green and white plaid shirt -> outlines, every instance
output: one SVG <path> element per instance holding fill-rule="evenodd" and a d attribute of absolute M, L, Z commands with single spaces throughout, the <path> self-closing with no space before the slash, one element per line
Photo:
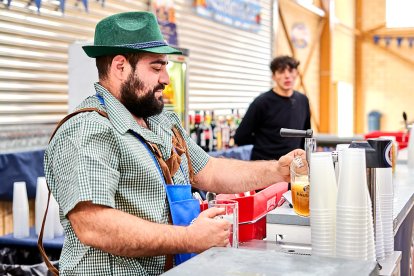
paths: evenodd
<path fill-rule="evenodd" d="M 95 107 L 108 112 L 109 120 L 95 112 L 87 112 L 76 115 L 60 127 L 45 153 L 45 172 L 48 184 L 60 207 L 60 217 L 66 235 L 59 264 L 61 275 L 158 275 L 164 272 L 165 256 L 134 258 L 116 256 L 85 245 L 80 242 L 66 216 L 80 201 L 87 201 L 115 208 L 149 221 L 164 224 L 168 224 L 168 204 L 162 178 L 150 154 L 145 147 L 130 130 L 136 132 L 146 140 L 158 145 L 165 161 L 170 157 L 172 146 L 172 127 L 176 126 L 186 140 L 193 168 L 196 174 L 207 164 L 209 156 L 192 141 L 181 126 L 178 116 L 174 113 L 165 111 L 147 119 L 150 130 L 139 126 L 126 108 L 101 85 L 95 84 L 96 92 L 104 98 L 104 107 L 96 96 L 88 97 L 78 108 Z M 181 167 L 173 177 L 174 184 L 189 183 L 187 156 L 183 153 Z"/>

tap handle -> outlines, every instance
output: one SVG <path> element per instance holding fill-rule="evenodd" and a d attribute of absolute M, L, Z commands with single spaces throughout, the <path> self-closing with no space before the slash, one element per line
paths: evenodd
<path fill-rule="evenodd" d="M 402 113 L 405 127 L 406 130 L 408 130 L 408 125 L 407 116 L 406 112 L 403 112 L 403 115 Z"/>
<path fill-rule="evenodd" d="M 293 129 L 281 128 L 280 131 L 280 136 L 283 137 L 300 137 L 311 138 L 313 135 L 313 131 L 312 129 L 302 130 Z"/>

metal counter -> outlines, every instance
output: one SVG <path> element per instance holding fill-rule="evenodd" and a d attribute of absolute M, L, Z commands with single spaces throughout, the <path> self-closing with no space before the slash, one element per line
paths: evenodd
<path fill-rule="evenodd" d="M 395 250 L 402 252 L 401 261 L 401 275 L 409 275 L 412 238 L 414 215 L 414 170 L 407 169 L 405 153 L 406 152 L 402 151 L 398 161 L 395 174 L 393 178 L 394 192 L 393 217 L 394 231 L 394 244 Z M 286 203 L 280 207 L 268 213 L 267 218 L 267 240 L 281 242 L 285 244 L 293 244 L 293 248 L 299 246 L 311 248 L 309 218 L 305 218 L 298 216 Z"/>
<path fill-rule="evenodd" d="M 232 276 L 236 275 L 255 276 L 269 276 L 276 275 L 281 276 L 285 275 L 294 276 L 304 275 L 345 276 L 351 275 L 356 276 L 378 275 L 375 262 L 352 260 L 353 261 L 343 259 L 311 256 L 291 255 L 277 252 L 271 249 L 263 250 L 259 250 L 227 248 L 212 248 L 165 273 L 162 275 L 171 276 L 183 276 L 187 275 L 208 276 Z"/>
<path fill-rule="evenodd" d="M 397 164 L 396 172 L 393 179 L 394 191 L 393 217 L 394 229 L 394 234 L 396 234 L 405 219 L 414 206 L 414 171 L 409 171 L 407 165 L 403 164 Z"/>

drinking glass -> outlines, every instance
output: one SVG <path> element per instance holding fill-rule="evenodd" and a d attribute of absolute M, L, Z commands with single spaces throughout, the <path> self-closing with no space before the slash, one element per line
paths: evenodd
<path fill-rule="evenodd" d="M 224 219 L 230 222 L 231 223 L 229 240 L 230 242 L 230 247 L 237 248 L 238 248 L 238 243 L 239 239 L 238 238 L 239 234 L 238 227 L 238 202 L 233 200 L 212 200 L 208 202 L 208 207 L 211 208 L 213 207 L 222 208 L 226 211 L 223 215 L 216 216 L 216 219 Z"/>
<path fill-rule="evenodd" d="M 309 195 L 310 191 L 309 176 L 309 170 L 307 164 L 303 164 L 301 157 L 296 157 L 291 163 L 290 167 L 291 181 L 291 191 L 292 197 L 293 209 L 297 214 L 301 216 L 308 217 L 310 213 L 309 210 Z"/>

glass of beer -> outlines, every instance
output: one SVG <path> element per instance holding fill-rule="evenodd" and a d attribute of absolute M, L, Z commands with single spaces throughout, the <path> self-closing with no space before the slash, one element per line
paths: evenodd
<path fill-rule="evenodd" d="M 307 164 L 304 164 L 299 156 L 292 161 L 290 168 L 291 180 L 291 192 L 292 198 L 293 208 L 296 213 L 301 216 L 308 217 L 310 213 L 309 210 L 309 194 L 310 190 L 309 175 L 309 170 Z"/>

